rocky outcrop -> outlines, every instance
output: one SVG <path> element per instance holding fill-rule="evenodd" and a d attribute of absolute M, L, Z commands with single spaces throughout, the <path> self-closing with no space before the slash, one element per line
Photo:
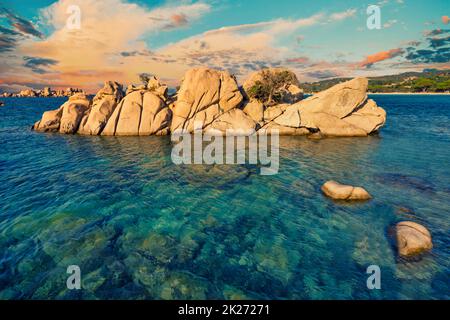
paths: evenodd
<path fill-rule="evenodd" d="M 77 132 L 79 125 L 84 114 L 90 108 L 90 100 L 83 94 L 77 94 L 68 98 L 68 101 L 64 103 L 61 107 L 56 110 L 48 111 L 44 113 L 40 121 L 36 122 L 33 127 L 34 130 L 44 132 L 58 132 L 72 134 Z"/>
<path fill-rule="evenodd" d="M 257 125 L 255 121 L 247 115 L 241 110 L 235 108 L 221 115 L 211 124 L 204 128 L 204 130 L 207 134 L 214 135 L 224 135 L 225 133 L 229 135 L 250 135 L 256 132 Z"/>
<path fill-rule="evenodd" d="M 22 90 L 18 93 L 18 97 L 35 97 L 37 96 L 37 92 L 31 89 L 24 89 L 26 90 Z"/>
<path fill-rule="evenodd" d="M 407 258 L 417 256 L 422 254 L 432 249 L 433 245 L 432 242 L 432 238 L 430 232 L 423 226 L 417 223 L 409 221 L 398 222 L 395 229 L 396 235 L 396 241 L 399 255 Z"/>
<path fill-rule="evenodd" d="M 62 115 L 61 115 L 59 132 L 61 133 L 72 134 L 76 133 L 78 129 L 85 112 L 89 109 L 90 105 L 90 100 L 83 94 L 79 93 L 70 97 L 68 101 L 61 107 L 62 111 Z"/>
<path fill-rule="evenodd" d="M 386 122 L 386 112 L 376 105 L 375 101 L 367 99 L 367 78 L 357 78 L 337 85 L 299 102 L 301 90 L 296 84 L 298 80 L 293 73 L 285 69 L 268 69 L 253 74 L 245 82 L 241 91 L 234 77 L 227 72 L 204 68 L 195 68 L 187 72 L 176 95 L 168 96 L 168 87 L 160 82 L 156 77 L 150 77 L 147 84 L 137 86 L 129 85 L 123 98 L 122 85 L 112 81 L 106 82 L 104 86 L 93 99 L 92 106 L 84 94 L 75 94 L 58 110 L 46 112 L 34 126 L 36 131 L 59 131 L 63 133 L 76 133 L 92 135 L 162 135 L 178 131 L 192 133 L 194 129 L 209 130 L 219 134 L 226 132 L 237 134 L 251 134 L 257 131 L 287 135 L 310 135 L 315 138 L 334 136 L 343 137 L 366 136 L 378 131 Z M 248 96 L 247 92 L 262 79 L 267 79 L 267 74 L 280 76 L 277 97 L 288 103 L 267 104 L 254 98 L 244 100 L 244 96 Z M 54 94 L 48 87 L 44 92 Z M 74 93 L 70 88 L 64 92 Z"/>
<path fill-rule="evenodd" d="M 364 188 L 360 187 L 356 187 L 348 185 L 344 185 L 339 183 L 335 181 L 327 181 L 321 188 L 322 192 L 327 196 L 333 199 L 338 200 L 366 200 L 371 199 L 370 195 Z"/>
<path fill-rule="evenodd" d="M 97 135 L 101 133 L 110 117 L 114 111 L 117 105 L 121 100 L 123 98 L 122 85 L 116 82 L 109 81 L 105 82 L 104 86 L 96 95 L 93 99 L 92 108 L 86 114 L 78 133 L 89 135 Z"/>
<path fill-rule="evenodd" d="M 239 89 L 235 78 L 225 71 L 219 71 L 206 68 L 195 68 L 187 72 L 183 80 L 177 96 L 177 100 L 173 108 L 173 117 L 171 127 L 171 131 L 193 132 L 194 128 L 194 123 L 198 124 L 202 129 L 209 125 L 221 115 L 239 106 L 244 99 Z"/>
<path fill-rule="evenodd" d="M 283 113 L 270 120 L 279 126 L 293 128 L 306 128 L 313 132 L 320 131 L 323 136 L 336 136 L 340 137 L 357 136 L 366 136 L 379 130 L 384 124 L 386 120 L 386 113 L 382 108 L 378 107 L 374 101 L 367 99 L 367 93 L 368 81 L 364 78 L 358 78 L 342 83 L 341 83 L 297 103 L 287 107 Z"/>
<path fill-rule="evenodd" d="M 40 90 L 28 89 L 21 90 L 20 92 L 16 93 L 3 93 L 4 98 L 5 97 L 69 97 L 78 93 L 84 93 L 83 90 L 74 88 L 68 88 L 65 90 L 53 90 L 49 87 L 44 87 L 44 88 Z"/>
<path fill-rule="evenodd" d="M 169 127 L 172 116 L 172 112 L 168 107 L 164 100 L 164 94 L 160 95 L 164 90 L 161 89 L 153 90 L 146 89 L 133 91 L 124 97 L 114 111 L 101 134 L 106 135 L 128 136 L 133 135 L 165 135 L 169 133 Z"/>

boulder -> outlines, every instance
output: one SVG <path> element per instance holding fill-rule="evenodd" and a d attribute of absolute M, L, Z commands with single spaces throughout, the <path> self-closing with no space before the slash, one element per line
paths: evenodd
<path fill-rule="evenodd" d="M 267 133 L 268 134 L 272 134 L 276 132 L 277 134 L 285 136 L 297 136 L 308 135 L 311 133 L 310 132 L 307 128 L 303 127 L 297 128 L 279 125 L 273 122 L 270 122 L 261 128 L 258 132 L 263 131 Z"/>
<path fill-rule="evenodd" d="M 171 119 L 172 112 L 166 105 L 162 98 L 160 94 L 156 95 L 155 92 L 146 92 L 143 97 L 143 102 L 142 115 L 140 123 L 139 131 L 139 135 L 154 135 L 152 134 L 160 135 L 167 134 Z"/>
<path fill-rule="evenodd" d="M 35 91 L 31 89 L 24 89 L 26 90 L 22 90 L 19 92 L 19 96 L 22 97 L 36 97 L 37 95 L 36 91 Z"/>
<path fill-rule="evenodd" d="M 173 113 L 173 117 L 171 127 L 172 132 L 179 130 L 186 132 L 194 132 L 194 123 L 201 125 L 202 130 L 222 114 L 240 105 L 243 99 L 239 89 L 235 78 L 225 71 L 219 71 L 206 68 L 196 68 L 188 71 L 185 75 L 178 93 L 176 102 L 172 109 Z"/>
<path fill-rule="evenodd" d="M 267 122 L 271 121 L 278 117 L 284 112 L 286 111 L 286 110 L 289 106 L 289 104 L 279 104 L 277 105 L 271 106 L 266 108 L 264 111 L 264 121 Z"/>
<path fill-rule="evenodd" d="M 256 132 L 256 127 L 257 125 L 255 121 L 241 110 L 235 108 L 221 115 L 208 126 L 204 129 L 207 134 L 216 135 L 220 134 L 221 135 L 225 134 L 236 135 L 250 135 Z"/>
<path fill-rule="evenodd" d="M 318 112 L 330 114 L 339 118 L 343 118 L 349 115 L 364 103 L 367 99 L 368 80 L 365 78 L 357 78 L 338 84 L 324 91 L 318 93 L 306 99 L 301 101 L 298 105 L 300 112 L 304 111 L 312 113 L 313 112 Z"/>
<path fill-rule="evenodd" d="M 134 91 L 125 97 L 122 105 L 119 111 L 119 116 L 117 120 L 117 124 L 115 130 L 115 135 L 122 135 L 126 136 L 131 135 L 139 135 L 139 128 L 141 117 L 143 101 L 143 95 L 146 91 Z"/>
<path fill-rule="evenodd" d="M 386 121 L 386 114 L 385 110 L 377 106 L 376 102 L 371 99 L 369 99 L 362 107 L 358 109 L 350 115 L 342 119 L 345 120 L 344 121 L 353 125 L 354 126 L 362 129 L 368 134 L 376 132 L 383 126 Z"/>
<path fill-rule="evenodd" d="M 143 90 L 136 90 L 125 96 L 115 109 L 102 132 L 102 135 L 116 135 L 120 136 L 141 135 L 165 135 L 169 133 L 169 128 L 172 115 L 171 111 L 161 97 L 153 92 L 147 89 Z"/>
<path fill-rule="evenodd" d="M 90 110 L 85 120 L 84 118 L 78 132 L 81 134 L 94 135 L 98 135 L 101 133 L 110 117 L 114 111 L 117 105 L 123 96 L 122 85 L 116 82 L 110 81 L 104 83 L 104 87 L 99 91 L 97 93 L 93 100 L 92 108 Z"/>
<path fill-rule="evenodd" d="M 250 101 L 245 105 L 243 109 L 244 113 L 245 113 L 256 122 L 261 122 L 264 118 L 264 105 L 260 102 L 256 100 L 251 100 L 253 101 Z"/>
<path fill-rule="evenodd" d="M 59 131 L 60 123 L 61 118 L 63 109 L 61 107 L 58 109 L 44 112 L 40 121 L 36 122 L 33 128 L 35 131 L 48 132 L 55 132 Z"/>
<path fill-rule="evenodd" d="M 339 183 L 335 181 L 327 181 L 321 188 L 322 192 L 327 196 L 333 199 L 338 200 L 366 200 L 371 199 L 370 195 L 364 188 L 360 187 L 356 187 L 348 185 L 344 185 Z"/>
<path fill-rule="evenodd" d="M 168 86 L 166 85 L 161 84 L 159 80 L 154 76 L 151 76 L 148 81 L 147 86 L 147 90 L 148 90 L 158 96 L 163 100 L 165 101 L 167 100 Z"/>
<path fill-rule="evenodd" d="M 432 242 L 432 238 L 430 232 L 423 226 L 417 223 L 409 221 L 402 221 L 397 224 L 395 229 L 396 233 L 396 239 L 398 251 L 399 255 L 407 258 L 416 256 L 431 250 L 433 246 Z"/>
<path fill-rule="evenodd" d="M 320 131 L 322 136 L 346 137 L 365 136 L 379 130 L 384 124 L 386 120 L 386 113 L 382 108 L 378 107 L 373 100 L 367 100 L 367 79 L 363 78 L 358 78 L 336 85 L 331 88 L 299 102 L 295 104 L 288 105 L 282 113 L 269 120 L 279 126 L 290 128 L 307 128 L 314 132 Z"/>
<path fill-rule="evenodd" d="M 45 87 L 41 92 L 41 96 L 44 97 L 49 97 L 53 95 L 53 94 L 50 87 Z"/>
<path fill-rule="evenodd" d="M 59 132 L 61 133 L 72 134 L 76 133 L 78 129 L 85 112 L 89 109 L 90 105 L 90 101 L 84 94 L 80 93 L 76 93 L 70 97 L 68 101 L 62 106 L 62 115 L 60 121 L 60 125 Z"/>
<path fill-rule="evenodd" d="M 334 116 L 326 113 L 301 113 L 301 126 L 314 129 L 316 128 L 320 130 L 322 136 L 335 137 L 362 137 L 367 136 L 368 133 L 364 130 Z"/>

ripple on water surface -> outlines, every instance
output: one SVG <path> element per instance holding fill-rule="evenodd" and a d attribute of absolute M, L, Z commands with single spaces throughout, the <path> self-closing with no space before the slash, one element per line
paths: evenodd
<path fill-rule="evenodd" d="M 306 299 L 374 299 L 449 298 L 449 240 L 450 174 L 446 165 L 450 162 L 450 137 L 444 128 L 450 119 L 450 98 L 444 97 L 376 96 L 377 102 L 388 110 L 389 119 L 380 136 L 313 141 L 300 137 L 280 137 L 280 172 L 273 176 L 260 176 L 258 167 L 249 165 L 176 166 L 170 160 L 171 144 L 168 137 L 89 137 L 34 133 L 28 129 L 43 111 L 56 108 L 63 99 L 6 99 L 6 106 L 0 109 L 0 139 L 2 146 L 0 157 L 0 298 L 168 299 L 237 298 Z M 404 218 L 426 225 L 433 235 L 434 250 L 419 261 L 407 262 L 397 259 L 388 228 Z M 375 197 L 372 201 L 354 204 L 336 203 L 322 196 L 319 186 L 330 179 L 363 186 Z M 78 264 L 82 271 L 82 291 L 68 291 L 65 287 L 67 265 Z M 382 290 L 369 291 L 366 287 L 366 267 L 373 264 L 380 265 L 382 273 Z"/>

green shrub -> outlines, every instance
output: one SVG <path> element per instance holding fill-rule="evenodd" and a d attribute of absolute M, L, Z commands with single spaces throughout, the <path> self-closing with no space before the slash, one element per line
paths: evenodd
<path fill-rule="evenodd" d="M 295 75 L 288 71 L 272 72 L 268 70 L 262 70 L 261 73 L 261 80 L 256 81 L 254 85 L 248 89 L 247 93 L 250 98 L 253 98 L 268 105 L 272 105 L 281 102 L 283 98 L 283 89 L 287 86 L 292 84 L 294 85 L 298 85 L 298 81 Z"/>

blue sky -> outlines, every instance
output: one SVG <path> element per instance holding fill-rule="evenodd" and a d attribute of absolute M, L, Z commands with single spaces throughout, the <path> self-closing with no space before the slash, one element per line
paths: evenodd
<path fill-rule="evenodd" d="M 229 70 L 240 78 L 261 67 L 282 66 L 293 69 L 302 81 L 312 81 L 330 77 L 390 74 L 432 67 L 448 69 L 449 55 L 448 46 L 450 6 L 448 0 L 382 0 L 374 2 L 352 0 L 348 1 L 271 1 L 267 0 L 251 1 L 186 1 L 64 0 L 22 0 L 18 1 L 2 1 L 0 7 L 5 9 L 0 18 L 0 55 L 4 56 L 1 65 L 0 87 L 4 90 L 46 84 L 58 87 L 73 85 L 91 89 L 101 86 L 101 82 L 113 77 L 126 83 L 136 81 L 138 72 L 151 72 L 172 83 L 176 83 L 188 68 L 203 65 Z M 81 7 L 81 30 L 66 30 L 67 6 L 74 3 Z M 371 4 L 377 4 L 381 11 L 381 30 L 368 30 L 366 9 Z"/>

